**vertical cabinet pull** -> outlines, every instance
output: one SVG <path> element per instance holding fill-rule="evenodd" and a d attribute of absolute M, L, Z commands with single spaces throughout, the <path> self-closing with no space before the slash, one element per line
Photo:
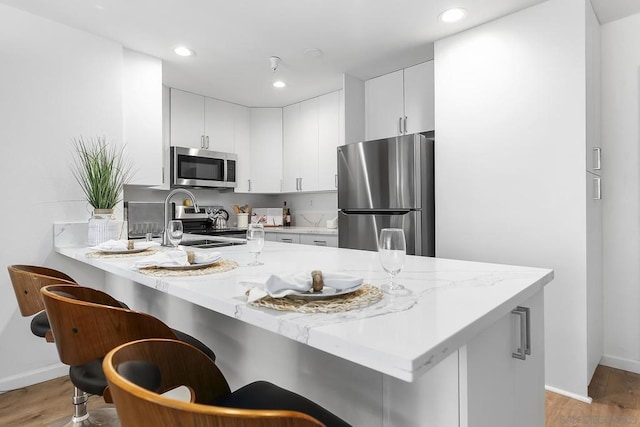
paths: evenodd
<path fill-rule="evenodd" d="M 593 196 L 593 200 L 600 200 L 602 199 L 601 194 L 601 178 L 599 177 L 594 177 L 593 179 L 594 183 Z"/>
<path fill-rule="evenodd" d="M 205 149 L 203 148 L 205 148 L 204 135 L 201 135 L 201 145 L 200 143 L 201 148 Z"/>
<path fill-rule="evenodd" d="M 299 191 L 302 191 L 302 186 L 303 178 L 301 178 L 303 177 L 299 178 L 300 185 L 299 186 Z"/>
<path fill-rule="evenodd" d="M 593 149 L 593 169 L 596 170 L 601 170 L 601 149 L 600 147 L 596 147 L 594 148 Z"/>
<path fill-rule="evenodd" d="M 516 352 L 512 352 L 512 357 L 523 360 L 526 360 L 526 356 L 531 354 L 531 346 L 530 323 L 530 308 L 518 306 L 516 309 L 512 310 L 512 314 L 519 316 L 520 332 L 519 330 L 520 340 L 519 347 Z"/>
<path fill-rule="evenodd" d="M 206 136 L 206 147 L 204 148 L 209 149 L 209 136 Z"/>
<path fill-rule="evenodd" d="M 338 175 L 336 174 L 334 176 L 335 186 L 336 190 L 338 187 Z"/>
<path fill-rule="evenodd" d="M 398 124 L 398 133 L 400 136 L 403 132 L 402 131 L 402 121 L 403 121 L 402 117 L 399 117 Z"/>
<path fill-rule="evenodd" d="M 248 191 L 251 192 L 251 179 L 248 179 Z"/>
<path fill-rule="evenodd" d="M 403 130 L 404 132 L 402 133 L 406 134 L 407 132 L 407 118 L 405 115 L 404 117 Z"/>

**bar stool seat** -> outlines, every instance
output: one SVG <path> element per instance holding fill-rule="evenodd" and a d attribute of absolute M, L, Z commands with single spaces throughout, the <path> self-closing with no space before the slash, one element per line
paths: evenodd
<path fill-rule="evenodd" d="M 32 317 L 30 325 L 31 332 L 36 336 L 43 338 L 46 338 L 47 334 L 50 330 L 50 324 L 46 312 L 44 310 Z"/>

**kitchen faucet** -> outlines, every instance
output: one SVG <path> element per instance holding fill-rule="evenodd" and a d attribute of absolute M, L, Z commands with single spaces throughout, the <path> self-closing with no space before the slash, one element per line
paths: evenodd
<path fill-rule="evenodd" d="M 162 237 L 162 246 L 169 246 L 168 231 L 168 225 L 169 221 L 173 216 L 170 212 L 170 200 L 174 195 L 179 193 L 183 193 L 190 197 L 196 214 L 199 210 L 195 197 L 193 193 L 185 189 L 178 188 L 169 192 L 165 200 L 164 205 L 164 229 Z"/>

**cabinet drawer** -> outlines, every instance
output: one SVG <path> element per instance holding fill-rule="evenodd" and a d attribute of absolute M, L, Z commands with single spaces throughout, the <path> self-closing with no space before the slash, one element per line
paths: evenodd
<path fill-rule="evenodd" d="M 300 237 L 298 234 L 290 233 L 274 233 L 276 241 L 284 243 L 300 243 Z"/>
<path fill-rule="evenodd" d="M 337 236 L 331 235 L 323 235 L 305 234 L 301 234 L 300 237 L 300 242 L 301 244 L 321 246 L 338 247 L 338 240 Z"/>

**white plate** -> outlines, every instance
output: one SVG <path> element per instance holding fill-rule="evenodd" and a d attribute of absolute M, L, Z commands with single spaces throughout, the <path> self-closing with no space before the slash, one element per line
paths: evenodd
<path fill-rule="evenodd" d="M 308 300 L 320 300 L 338 297 L 339 296 L 348 294 L 356 291 L 361 288 L 363 284 L 362 283 L 355 286 L 347 289 L 339 290 L 329 286 L 324 286 L 320 292 L 301 292 L 293 291 L 284 297 L 291 299 Z"/>
<path fill-rule="evenodd" d="M 196 263 L 189 265 L 184 266 L 180 265 L 172 266 L 151 266 L 145 268 L 158 268 L 172 270 L 194 270 L 204 268 L 215 264 L 221 261 L 222 257 L 214 260 L 201 263 Z"/>
<path fill-rule="evenodd" d="M 150 248 L 135 248 L 133 249 L 99 249 L 96 251 L 109 254 L 130 254 L 143 252 Z"/>

